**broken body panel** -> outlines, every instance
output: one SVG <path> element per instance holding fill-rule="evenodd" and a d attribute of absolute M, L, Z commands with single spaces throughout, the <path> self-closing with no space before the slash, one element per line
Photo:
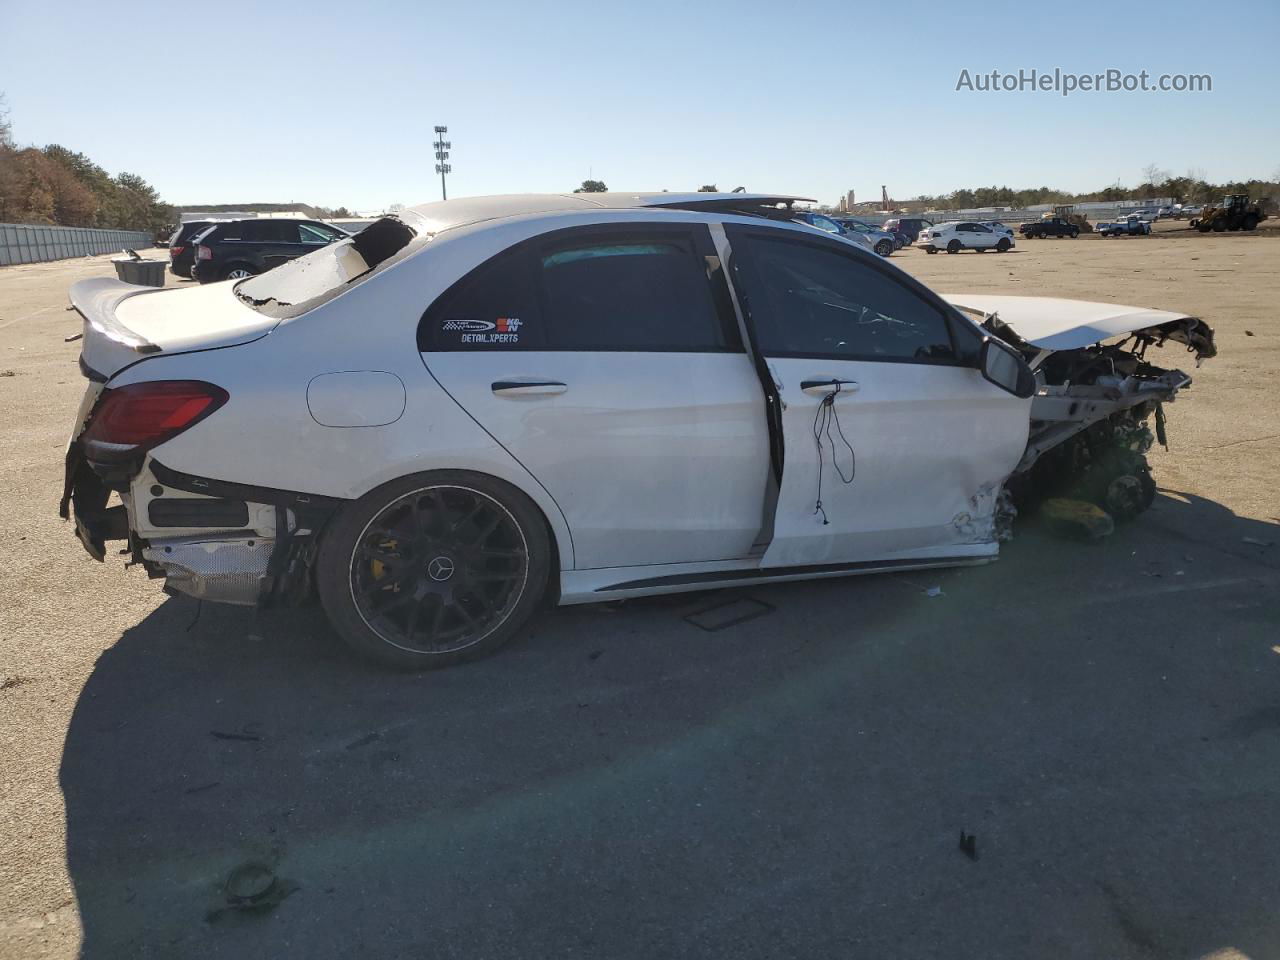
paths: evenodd
<path fill-rule="evenodd" d="M 944 293 L 944 298 L 976 319 L 994 335 L 1020 350 L 1036 373 L 1037 387 L 1032 404 L 1028 444 L 1007 485 L 1022 495 L 1071 493 L 1099 504 L 1123 519 L 1149 507 L 1156 490 L 1144 457 L 1155 439 L 1165 443 L 1163 406 L 1193 381 L 1187 373 L 1154 365 L 1145 358 L 1149 348 L 1177 344 L 1193 355 L 1196 365 L 1216 355 L 1213 329 L 1198 318 L 1174 312 L 1112 304 L 1049 298 Z M 1156 428 L 1154 438 L 1146 424 L 1153 416 Z"/>

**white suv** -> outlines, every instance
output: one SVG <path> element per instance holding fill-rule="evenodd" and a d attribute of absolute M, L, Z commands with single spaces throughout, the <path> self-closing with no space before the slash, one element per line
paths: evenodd
<path fill-rule="evenodd" d="M 941 250 L 954 254 L 966 249 L 974 250 L 980 253 L 990 249 L 1003 253 L 1014 247 L 1014 240 L 1005 230 L 997 230 L 978 222 L 965 221 L 938 224 L 920 233 L 920 244 L 927 253 L 933 254 Z"/>

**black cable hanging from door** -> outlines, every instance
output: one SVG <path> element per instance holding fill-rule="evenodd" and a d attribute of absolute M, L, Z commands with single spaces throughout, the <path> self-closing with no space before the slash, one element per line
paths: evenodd
<path fill-rule="evenodd" d="M 856 470 L 856 456 L 852 447 L 843 432 L 835 404 L 835 400 L 841 389 L 841 384 L 835 382 L 833 391 L 826 395 L 816 409 L 813 426 L 813 433 L 817 447 L 819 463 L 815 514 L 821 513 L 823 525 L 828 525 L 829 521 L 822 503 L 822 483 L 824 468 L 824 458 L 823 439 L 824 435 L 832 450 L 832 463 L 842 483 L 847 485 L 853 482 Z M 838 436 L 850 453 L 850 468 L 847 477 L 840 466 L 834 439 L 830 433 L 833 421 Z"/>

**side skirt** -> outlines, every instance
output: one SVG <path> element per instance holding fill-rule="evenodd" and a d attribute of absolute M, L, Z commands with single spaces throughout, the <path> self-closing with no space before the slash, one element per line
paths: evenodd
<path fill-rule="evenodd" d="M 566 605 L 766 583 L 785 582 L 876 573 L 981 565 L 996 561 L 995 553 L 987 554 L 893 560 L 886 560 L 771 568 L 760 568 L 758 561 L 726 561 L 704 564 L 663 565 L 650 568 L 612 568 L 562 572 L 560 605 Z"/>

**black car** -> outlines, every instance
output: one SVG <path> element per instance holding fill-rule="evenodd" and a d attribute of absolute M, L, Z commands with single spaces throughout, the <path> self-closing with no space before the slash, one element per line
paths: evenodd
<path fill-rule="evenodd" d="M 1022 223 L 1019 229 L 1024 238 L 1046 238 L 1050 237 L 1059 238 L 1065 237 L 1074 238 L 1078 237 L 1080 231 L 1078 226 L 1063 218 L 1055 217 Z"/>
<path fill-rule="evenodd" d="M 176 276 L 183 278 L 190 278 L 194 259 L 194 246 L 192 242 L 195 236 L 202 232 L 215 222 L 210 220 L 195 220 L 179 224 L 168 240 L 168 246 L 170 262 L 170 271 Z"/>
<path fill-rule="evenodd" d="M 918 241 L 920 232 L 934 226 L 933 222 L 924 218 L 914 217 L 890 218 L 884 222 L 882 229 L 895 234 L 900 233 L 907 237 L 910 244 Z"/>
<path fill-rule="evenodd" d="M 240 278 L 261 273 L 338 240 L 344 239 L 350 235 L 333 226 L 316 221 L 280 218 L 263 218 L 225 222 L 213 225 L 195 238 L 195 265 L 191 275 L 201 283 Z"/>

